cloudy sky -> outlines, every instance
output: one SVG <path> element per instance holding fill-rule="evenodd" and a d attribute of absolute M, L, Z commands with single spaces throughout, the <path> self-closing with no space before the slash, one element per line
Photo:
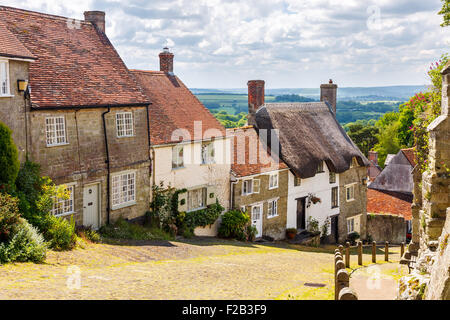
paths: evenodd
<path fill-rule="evenodd" d="M 169 45 L 175 56 L 174 72 L 190 87 L 203 88 L 230 88 L 245 87 L 248 79 L 264 79 L 268 88 L 317 87 L 331 78 L 340 86 L 418 85 L 427 83 L 426 71 L 431 62 L 436 61 L 442 53 L 450 52 L 450 27 L 444 28 L 439 27 L 442 17 L 437 15 L 441 5 L 441 0 L 241 0 L 92 0 L 70 1 L 40 0 L 0 0 L 0 4 L 81 19 L 85 10 L 101 10 L 106 12 L 106 32 L 129 68 L 155 70 L 159 69 L 158 54 L 164 45 Z"/>

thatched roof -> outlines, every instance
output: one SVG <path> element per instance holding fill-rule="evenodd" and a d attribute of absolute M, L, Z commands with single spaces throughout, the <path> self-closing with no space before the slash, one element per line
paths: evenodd
<path fill-rule="evenodd" d="M 349 169 L 354 156 L 360 165 L 368 166 L 369 162 L 339 124 L 334 116 L 328 103 L 324 102 L 309 102 L 307 103 L 267 103 L 256 112 L 256 123 L 258 129 L 275 129 L 279 130 L 278 138 L 281 158 L 295 174 L 302 178 L 308 178 L 314 176 L 321 161 L 325 161 L 328 167 L 332 172 L 341 173 Z M 277 142 L 269 140 L 269 146 Z"/>

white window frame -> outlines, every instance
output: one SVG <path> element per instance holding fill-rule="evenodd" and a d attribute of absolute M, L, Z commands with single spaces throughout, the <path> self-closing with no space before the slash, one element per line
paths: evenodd
<path fill-rule="evenodd" d="M 187 212 L 190 212 L 205 209 L 207 206 L 207 189 L 206 187 L 202 187 L 200 188 L 192 189 L 187 191 Z M 203 204 L 195 208 L 191 207 L 191 203 L 192 193 L 195 192 L 201 192 L 201 196 L 202 198 L 201 200 Z"/>
<path fill-rule="evenodd" d="M 253 192 L 253 179 L 246 179 L 242 181 L 242 195 L 251 195 Z"/>
<path fill-rule="evenodd" d="M 278 216 L 278 200 L 280 199 L 276 198 L 278 199 L 272 199 L 268 201 L 268 206 L 267 217 L 270 219 Z"/>
<path fill-rule="evenodd" d="M 203 142 L 201 146 L 201 158 L 202 164 L 214 164 L 215 162 L 215 153 L 214 142 Z"/>
<path fill-rule="evenodd" d="M 65 116 L 53 116 L 51 117 L 45 117 L 45 133 L 46 143 L 47 147 L 51 147 L 64 145 L 68 144 L 66 128 L 65 121 Z M 58 120 L 62 120 L 63 121 L 57 124 Z M 58 124 L 60 127 L 58 128 Z"/>
<path fill-rule="evenodd" d="M 252 184 L 252 193 L 257 194 L 261 193 L 260 192 L 260 188 L 261 182 L 260 184 L 260 179 L 253 179 Z"/>
<path fill-rule="evenodd" d="M 0 59 L 0 65 L 5 65 L 5 74 L 2 74 L 1 70 L 1 66 L 0 67 L 0 97 L 12 97 L 11 93 L 10 82 L 9 62 L 8 60 L 4 60 Z M 6 92 L 3 92 L 3 83 L 5 83 L 6 87 Z M 6 75 L 6 79 L 2 78 Z"/>
<path fill-rule="evenodd" d="M 275 189 L 278 188 L 279 176 L 278 172 L 277 172 L 269 175 L 269 190 Z"/>
<path fill-rule="evenodd" d="M 354 183 L 345 186 L 345 193 L 346 201 L 349 202 L 354 201 L 355 199 L 355 189 L 356 183 Z M 348 191 L 351 190 L 352 190 L 350 196 L 348 192 Z"/>
<path fill-rule="evenodd" d="M 136 170 L 129 170 L 115 173 L 111 175 L 111 197 L 112 209 L 114 210 L 130 206 L 136 204 L 136 185 L 137 175 Z M 130 179 L 133 182 L 130 185 Z M 126 182 L 126 184 L 123 183 Z"/>
<path fill-rule="evenodd" d="M 176 145 L 172 147 L 172 169 L 177 169 L 184 168 L 184 146 L 182 145 Z M 181 157 L 180 154 L 180 150 L 181 152 Z"/>
<path fill-rule="evenodd" d="M 74 206 L 74 201 L 75 183 L 70 183 L 72 184 L 66 184 L 66 190 L 70 190 L 70 194 L 69 199 L 61 199 L 54 197 L 53 200 L 53 206 L 51 212 L 54 216 L 59 217 L 70 215 L 74 213 L 75 213 Z M 59 213 L 57 212 L 61 209 Z"/>
<path fill-rule="evenodd" d="M 354 226 L 355 224 L 355 219 L 353 218 L 348 218 L 347 221 L 347 233 L 349 234 L 354 232 L 355 230 Z"/>
<path fill-rule="evenodd" d="M 134 120 L 133 113 L 129 111 L 127 112 L 120 112 L 116 113 L 116 134 L 118 138 L 131 137 L 135 136 L 134 135 Z"/>

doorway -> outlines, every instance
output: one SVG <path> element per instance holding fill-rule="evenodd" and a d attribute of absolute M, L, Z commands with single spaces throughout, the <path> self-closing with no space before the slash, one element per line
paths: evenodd
<path fill-rule="evenodd" d="M 295 199 L 297 200 L 297 229 L 300 230 L 305 230 L 306 228 L 306 197 L 302 197 L 304 198 Z"/>
<path fill-rule="evenodd" d="M 92 229 L 97 230 L 100 226 L 100 214 L 99 193 L 99 189 L 100 183 L 96 184 L 90 185 L 84 187 L 83 192 L 83 225 L 87 227 L 91 227 Z"/>
<path fill-rule="evenodd" d="M 262 204 L 258 205 L 256 205 L 252 207 L 252 225 L 255 226 L 257 231 L 256 235 L 257 239 L 258 237 L 262 237 Z"/>

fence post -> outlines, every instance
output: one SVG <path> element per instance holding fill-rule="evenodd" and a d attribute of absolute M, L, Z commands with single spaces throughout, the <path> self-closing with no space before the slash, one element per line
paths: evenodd
<path fill-rule="evenodd" d="M 335 264 L 335 271 L 336 269 L 335 278 L 335 300 L 338 300 L 340 287 L 339 288 L 338 275 L 340 270 L 345 270 L 345 265 L 343 261 L 341 256 L 340 259 L 337 260 Z"/>
<path fill-rule="evenodd" d="M 358 298 L 356 294 L 351 288 L 347 287 L 341 290 L 339 294 L 339 300 L 358 300 Z"/>
<path fill-rule="evenodd" d="M 350 266 L 350 243 L 348 242 L 346 242 L 345 247 L 345 262 L 346 268 L 349 268 Z"/>
<path fill-rule="evenodd" d="M 375 263 L 376 263 L 376 241 L 373 241 L 372 244 L 372 262 Z"/>
<path fill-rule="evenodd" d="M 341 290 L 347 287 L 349 287 L 349 275 L 346 269 L 339 269 L 336 276 L 336 286 L 337 290 L 336 295 L 336 300 L 339 300 L 339 295 Z"/>
<path fill-rule="evenodd" d="M 403 241 L 401 244 L 400 250 L 401 248 L 400 253 L 400 258 L 402 258 L 404 254 L 404 248 L 405 244 Z"/>
<path fill-rule="evenodd" d="M 389 243 L 387 240 L 385 243 L 385 261 L 389 261 Z"/>
<path fill-rule="evenodd" d="M 339 245 L 338 248 L 342 256 L 343 254 L 344 256 L 344 249 L 343 245 Z"/>
<path fill-rule="evenodd" d="M 362 265 L 363 264 L 362 259 L 362 243 L 360 240 L 358 243 L 358 265 Z"/>

